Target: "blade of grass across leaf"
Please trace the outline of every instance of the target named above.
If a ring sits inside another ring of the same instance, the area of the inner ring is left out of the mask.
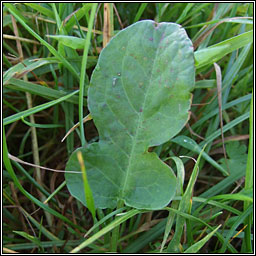
[[[25,117],[35,113],[39,112],[52,106],[66,100],[67,99],[71,97],[77,93],[78,93],[78,90],[56,100],[54,100],[50,102],[43,104],[40,105],[32,108],[28,110],[23,111],[8,117],[4,118],[3,123],[3,125],[6,125],[14,122],[21,119],[23,117]]]
[[[83,158],[82,154],[79,150],[77,153],[77,157],[81,168],[83,181],[84,185],[84,191],[87,204],[87,206],[92,215],[94,220],[95,220],[96,214],[93,196],[87,177],[86,173],[86,169]]]

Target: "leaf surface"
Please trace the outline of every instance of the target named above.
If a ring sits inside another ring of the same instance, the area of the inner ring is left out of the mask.
[[[159,209],[167,205],[175,195],[176,189],[176,178],[171,168],[161,161],[154,152],[148,152],[148,148],[166,142],[180,131],[188,120],[191,101],[191,92],[195,83],[194,57],[192,44],[185,31],[181,26],[173,23],[158,23],[148,20],[144,20],[136,23],[119,32],[102,51],[99,57],[98,63],[92,75],[91,82],[88,93],[88,107],[99,133],[99,142],[77,149],[82,152],[90,186],[93,192],[95,206],[99,208],[114,208],[119,200],[123,200],[126,205],[140,209]],[[67,186],[72,195],[86,205],[81,174],[66,173]],[[81,170],[74,151],[66,165],[66,170],[71,171]]]

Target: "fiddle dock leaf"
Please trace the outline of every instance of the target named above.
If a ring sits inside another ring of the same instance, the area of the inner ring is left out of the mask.
[[[154,152],[148,152],[149,147],[159,145],[171,139],[182,129],[188,120],[192,97],[190,92],[195,86],[194,54],[192,44],[185,31],[180,25],[172,23],[158,23],[148,20],[143,20],[136,23],[119,32],[102,51],[92,76],[88,94],[88,108],[99,133],[99,141],[78,149],[71,155],[66,167],[66,171],[80,171],[80,166],[76,156],[77,150],[81,151],[84,159],[89,182],[96,208],[115,208],[118,202],[123,201],[125,205],[140,209],[160,209],[167,205],[175,195],[177,182],[176,178],[171,168],[163,162],[159,158]],[[68,189],[72,195],[86,205],[82,175],[75,173],[65,173]]]

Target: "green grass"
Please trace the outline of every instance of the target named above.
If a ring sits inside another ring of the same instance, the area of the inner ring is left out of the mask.
[[[41,169],[41,182],[35,176],[35,168],[15,162],[8,157],[8,153],[30,163],[34,163],[34,155],[39,154],[41,166],[63,170],[70,155],[77,147],[98,140],[98,134],[92,120],[75,129],[62,144],[61,141],[67,131],[78,122],[83,123],[83,118],[88,114],[87,103],[87,91],[90,79],[104,41],[104,4],[82,3],[5,3],[3,7],[3,34],[13,36],[14,39],[3,38],[3,163],[3,243],[4,251],[12,250],[21,253],[100,253],[116,251],[120,253],[156,253],[160,252],[193,253],[253,253],[253,102],[252,98],[253,78],[253,20],[253,3],[115,3],[110,21],[109,28],[117,32],[139,20],[150,19],[160,22],[175,22],[183,26],[195,46],[196,87],[193,92],[193,99],[189,124],[173,139],[152,149],[167,164],[171,166],[177,174],[179,183],[176,196],[169,206],[157,211],[144,211],[121,206],[117,209],[94,209],[93,201],[89,210],[69,194],[63,173],[52,172]],[[228,158],[224,159],[220,122],[214,61],[220,66],[222,77],[222,106],[224,142]],[[38,145],[37,153],[32,147],[32,128],[36,129]],[[32,109],[27,107],[26,92],[32,95]],[[35,123],[29,121],[29,115],[34,115]],[[18,38],[29,39],[18,41]],[[197,159],[196,163],[190,158]]]

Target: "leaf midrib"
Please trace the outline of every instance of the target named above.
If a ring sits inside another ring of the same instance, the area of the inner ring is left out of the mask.
[[[142,122],[143,111],[139,114],[139,118],[138,120],[135,134],[132,145],[130,156],[128,161],[128,165],[125,172],[125,176],[123,184],[121,187],[122,187],[121,196],[122,199],[124,199],[124,192],[126,188],[129,175],[130,171],[131,164],[134,157],[134,153],[135,147],[137,144],[137,140],[139,128]],[[157,58],[159,49],[161,49],[158,47],[157,48],[152,66],[152,70],[151,75],[149,81],[150,81],[146,91],[143,103],[141,108],[144,110],[145,105],[148,95],[149,89],[151,88],[151,84],[153,72],[155,66],[155,62]],[[122,70],[123,70],[124,60],[123,58],[122,66]],[[129,42],[132,38],[128,41],[127,45],[129,45]],[[153,30],[153,35],[155,32],[155,30]],[[158,45],[159,47],[160,40],[158,43]],[[124,86],[123,87],[124,89]]]

